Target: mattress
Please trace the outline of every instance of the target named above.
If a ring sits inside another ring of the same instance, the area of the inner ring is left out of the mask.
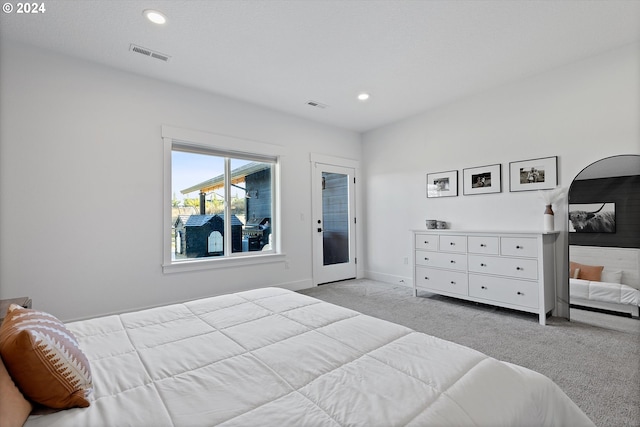
[[[278,288],[266,288],[67,324],[91,363],[94,385],[90,406],[29,417],[26,426],[247,426],[516,426],[593,426],[592,422],[549,378],[520,366],[498,361],[472,349],[303,295]]]
[[[637,306],[640,305],[640,290],[627,285],[616,283],[593,281],[578,279],[570,279],[570,298],[579,298],[585,300],[597,301],[609,303],[633,305]]]

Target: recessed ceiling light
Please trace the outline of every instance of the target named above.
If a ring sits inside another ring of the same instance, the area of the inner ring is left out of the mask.
[[[160,24],[161,25],[166,23],[167,19],[165,15],[161,12],[160,12],[156,10],[148,9],[143,11],[143,15],[150,21],[156,24]]]
[[[369,99],[370,97],[371,96],[367,93],[361,93],[356,97],[361,101],[365,101]]]

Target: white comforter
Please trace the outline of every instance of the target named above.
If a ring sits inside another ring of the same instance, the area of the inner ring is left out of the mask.
[[[546,426],[593,425],[580,409],[547,377],[522,367],[498,361],[471,349],[302,295],[282,289],[270,288],[205,299],[148,310],[67,324],[77,336],[91,363],[95,388],[91,407],[29,417],[26,426],[154,426],[385,426]]]
[[[640,305],[640,290],[634,288],[627,285],[614,283],[593,281],[578,279],[570,279],[570,297],[573,298],[619,304]]]

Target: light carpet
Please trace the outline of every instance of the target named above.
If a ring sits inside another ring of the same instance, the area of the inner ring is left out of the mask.
[[[363,279],[359,279],[324,285],[299,292],[376,317],[407,326],[415,330],[470,347],[497,359],[517,364],[546,375],[559,385],[565,392],[599,427],[640,427],[640,320],[618,317],[571,308],[571,321],[553,317],[547,318],[547,326],[540,326],[536,315],[421,292],[418,298],[414,297],[412,288]]]

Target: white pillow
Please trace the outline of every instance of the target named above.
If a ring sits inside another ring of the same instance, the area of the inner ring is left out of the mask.
[[[622,275],[622,271],[620,270],[615,271],[609,270],[606,268],[602,270],[601,282],[606,282],[620,284],[621,282]]]

